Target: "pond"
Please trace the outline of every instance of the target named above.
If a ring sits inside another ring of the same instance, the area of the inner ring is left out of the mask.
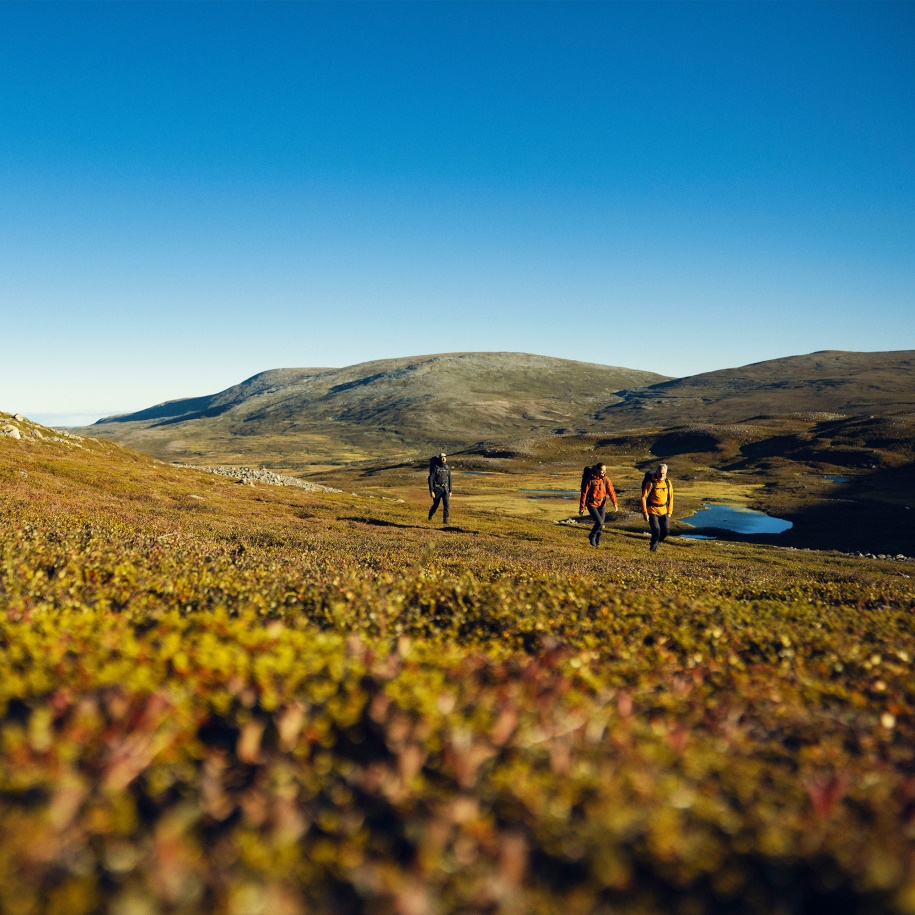
[[[578,499],[580,494],[578,490],[570,490],[548,489],[541,490],[527,489],[519,489],[520,492],[528,493],[530,499],[547,499],[554,498],[566,500],[574,500]]]
[[[836,475],[823,475],[823,479],[826,481],[841,484],[850,482],[850,478],[848,476]]]
[[[704,503],[704,508],[681,520],[689,526],[701,529],[706,528],[716,528],[742,534],[779,534],[793,527],[792,522],[770,516],[762,512],[752,510],[742,506],[719,505]],[[683,535],[696,539],[697,535]]]

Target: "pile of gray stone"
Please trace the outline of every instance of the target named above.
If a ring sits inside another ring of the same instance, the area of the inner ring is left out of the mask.
[[[310,491],[335,492],[343,491],[320,484],[304,481],[292,477],[281,475],[265,469],[243,468],[218,466],[214,467],[198,466],[175,462],[173,466],[188,468],[215,474],[236,480],[241,483],[252,484],[258,483],[276,486],[289,486],[301,488]]]

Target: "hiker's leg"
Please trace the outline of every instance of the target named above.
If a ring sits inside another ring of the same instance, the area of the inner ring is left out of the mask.
[[[448,524],[450,515],[450,493],[446,490],[441,494],[441,498],[443,506],[443,524]]]
[[[659,523],[660,531],[659,542],[663,542],[668,537],[669,533],[670,518],[667,514],[659,516]]]
[[[438,493],[434,493],[434,500],[428,514],[428,519],[431,520],[436,512],[441,501],[441,495]]]
[[[648,519],[651,533],[650,548],[651,551],[656,551],[660,535],[660,529],[659,516],[653,514],[649,514]]]
[[[593,545],[597,545],[604,522],[603,513],[601,509],[595,506],[588,506],[588,511],[594,523],[589,535],[589,541]]]
[[[594,520],[594,527],[591,528],[591,535],[588,539],[597,547],[600,543],[600,536],[604,531],[604,521],[607,511],[603,506],[600,507],[592,505],[588,505],[588,512]]]

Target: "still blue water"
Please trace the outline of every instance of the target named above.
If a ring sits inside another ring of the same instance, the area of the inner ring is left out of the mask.
[[[792,522],[770,516],[764,513],[741,507],[705,504],[703,509],[682,520],[685,524],[697,528],[717,528],[743,534],[779,534],[793,527]]]
[[[847,483],[851,480],[849,477],[840,475],[823,475],[823,479],[829,482],[838,483]]]

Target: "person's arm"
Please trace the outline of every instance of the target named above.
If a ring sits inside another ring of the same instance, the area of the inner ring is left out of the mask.
[[[643,483],[641,499],[641,509],[643,517],[646,519],[648,518],[647,497],[651,489],[651,482],[650,481]]]
[[[590,484],[587,482],[583,483],[581,488],[579,509],[578,514],[583,516],[585,508],[585,502],[588,489]]]
[[[668,516],[672,516],[673,512],[674,504],[674,493],[672,484],[668,479],[668,508],[667,512]]]
[[[434,469],[430,467],[430,471],[429,472],[427,481],[430,494],[434,496],[433,487],[433,477]]]
[[[452,476],[451,467],[447,465],[447,488],[449,495],[452,493]]]

